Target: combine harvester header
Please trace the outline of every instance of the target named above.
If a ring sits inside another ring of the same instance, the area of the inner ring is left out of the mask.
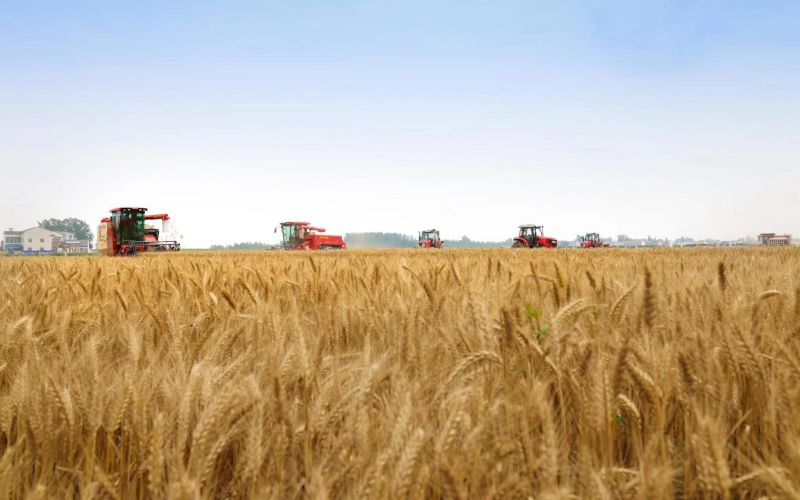
[[[346,249],[346,245],[342,237],[337,235],[327,235],[317,234],[326,232],[325,228],[310,226],[310,222],[280,222],[282,237],[282,244],[280,248],[287,250],[341,250]]]

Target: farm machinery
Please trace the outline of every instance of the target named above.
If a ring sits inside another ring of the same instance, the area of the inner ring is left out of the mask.
[[[604,243],[600,238],[599,233],[587,233],[583,236],[580,236],[580,248],[590,248],[611,247],[610,243]]]
[[[518,237],[514,238],[514,243],[512,244],[512,248],[536,248],[540,247],[549,248],[553,248],[557,247],[557,239],[548,236],[544,236],[543,231],[543,226],[539,226],[530,224],[519,225],[519,233]]]
[[[421,248],[442,248],[443,242],[440,237],[440,232],[436,229],[427,229],[419,232],[418,245]]]
[[[104,252],[109,256],[132,256],[139,252],[179,251],[181,246],[179,242],[172,240],[159,240],[159,236],[166,233],[170,218],[168,214],[158,214],[146,215],[147,208],[137,207],[123,207],[111,209],[111,216],[102,219],[98,228],[98,243],[97,247],[99,254]],[[161,220],[163,225],[161,231],[148,225],[144,221]]]
[[[280,248],[287,250],[327,250],[346,249],[346,245],[342,237],[337,235],[327,235],[317,234],[326,232],[325,228],[310,226],[309,222],[280,222],[282,237],[282,245]]]

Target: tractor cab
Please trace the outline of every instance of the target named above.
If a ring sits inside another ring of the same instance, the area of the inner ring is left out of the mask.
[[[606,247],[611,245],[605,244],[600,238],[599,233],[586,233],[585,235],[580,237],[580,246],[584,248],[591,248]]]
[[[532,242],[536,241],[536,237],[543,237],[543,226],[529,225],[520,225],[519,238],[522,238],[529,242],[533,247]]]
[[[557,239],[543,235],[543,226],[530,224],[519,225],[519,235],[514,239],[513,248],[535,248],[540,247],[553,248],[557,247]]]
[[[443,243],[441,239],[439,230],[435,229],[426,229],[428,230],[423,230],[419,233],[418,244],[419,247],[428,248],[430,247],[441,248]]]
[[[587,233],[586,235],[581,238],[583,242],[587,242],[591,244],[591,246],[595,246],[600,242],[600,238],[598,233]]]

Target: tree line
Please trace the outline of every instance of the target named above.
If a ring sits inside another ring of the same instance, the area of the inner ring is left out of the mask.
[[[69,218],[63,219],[52,218],[43,220],[37,223],[38,226],[51,231],[65,232],[74,234],[75,238],[79,240],[93,240],[93,234],[89,226],[85,221],[72,217]]]

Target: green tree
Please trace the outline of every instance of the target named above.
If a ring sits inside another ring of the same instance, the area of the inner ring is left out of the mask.
[[[75,218],[58,219],[52,218],[37,222],[39,226],[52,231],[60,231],[74,234],[76,239],[85,240],[92,240],[94,237],[89,225],[85,221]]]

